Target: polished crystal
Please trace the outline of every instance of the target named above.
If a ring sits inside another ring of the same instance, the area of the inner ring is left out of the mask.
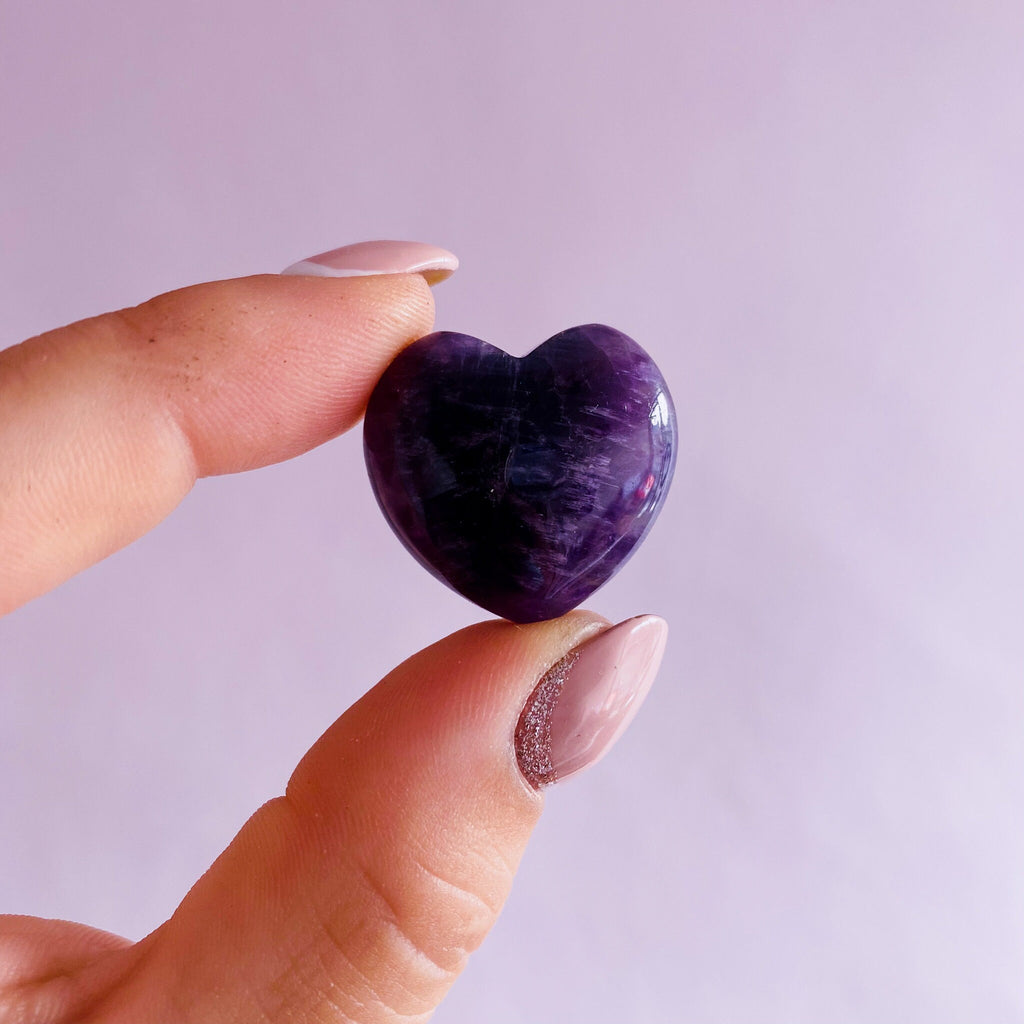
[[[674,408],[665,382],[655,363],[635,341],[608,326],[593,324],[566,329],[520,359],[476,338],[452,332],[435,332],[407,347],[388,367],[370,398],[364,428],[364,449],[371,482],[381,509],[403,544],[437,578],[485,609],[518,623],[553,618],[580,604],[617,571],[648,532],[666,496],[675,463],[677,438]]]

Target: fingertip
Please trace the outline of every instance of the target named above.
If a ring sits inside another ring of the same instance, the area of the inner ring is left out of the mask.
[[[430,288],[418,273],[337,279],[300,276],[260,275],[200,285],[154,299],[122,314],[132,336],[125,345],[136,345],[140,337],[156,340],[142,347],[159,381],[172,381],[162,394],[193,449],[200,477],[250,469],[296,456],[353,427],[361,417],[374,384],[397,353],[432,328],[434,307]]]
[[[0,525],[0,612],[12,609],[135,539],[167,515],[200,476],[234,473],[296,457],[352,427],[361,418],[372,387],[396,354],[433,327],[433,300],[429,286],[419,273],[337,279],[265,275],[201,284],[164,294],[141,304],[47,333],[0,353],[0,380],[5,395],[0,414],[0,489],[6,500]]]

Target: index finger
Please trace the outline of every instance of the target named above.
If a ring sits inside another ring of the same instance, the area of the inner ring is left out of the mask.
[[[423,276],[404,274],[337,278],[266,275],[199,285],[162,295],[139,306],[73,324],[0,352],[0,616],[136,539],[163,519],[189,491],[197,477],[251,469],[293,457],[352,427],[360,417],[374,383],[399,350],[431,329],[434,303]]]

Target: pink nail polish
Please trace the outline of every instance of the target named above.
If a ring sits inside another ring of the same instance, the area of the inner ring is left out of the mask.
[[[649,691],[661,663],[668,632],[667,622],[656,615],[643,615],[625,621],[584,642],[551,667],[530,696],[521,715],[515,732],[515,749],[521,772],[536,789],[560,781],[596,763],[614,744],[628,726]]]
[[[353,244],[329,251],[293,264],[285,269],[281,274],[332,277],[345,277],[413,273],[419,273],[432,285],[446,279],[458,268],[459,262],[456,256],[448,251],[425,243],[387,240],[379,240]]]

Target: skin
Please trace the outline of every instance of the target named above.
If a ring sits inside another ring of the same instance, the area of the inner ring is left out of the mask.
[[[285,791],[262,806],[165,923],[137,944],[75,923],[0,915],[0,1024],[72,1024],[377,1022],[426,1021],[495,921],[543,802],[517,768],[511,738],[524,702],[544,671],[606,622],[584,612],[526,627],[490,621],[456,633],[405,661],[333,724],[296,767]],[[380,373],[402,347],[431,330],[434,309],[428,285],[416,275],[336,279],[265,276],[200,285],[57,330],[0,352],[0,615],[45,592],[153,528],[184,498],[198,477],[257,468],[298,455],[354,426]]]

